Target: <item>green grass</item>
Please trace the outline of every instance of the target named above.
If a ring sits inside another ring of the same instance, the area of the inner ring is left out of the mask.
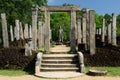
[[[0,75],[7,76],[20,76],[28,74],[31,74],[29,73],[28,72],[21,70],[0,70]],[[120,76],[120,67],[96,67],[99,69],[107,70],[108,72],[106,76]],[[86,71],[84,72],[86,73],[93,67],[85,67]],[[34,73],[33,72],[31,73],[33,76]]]
[[[40,47],[37,51],[39,52],[40,51],[45,51],[44,47],[43,47],[41,49]]]
[[[0,75],[9,76],[20,76],[28,74],[28,73],[22,70],[0,70]]]
[[[107,70],[108,71],[107,76],[120,76],[120,67],[97,67],[104,70]],[[93,67],[86,67],[86,74],[89,70],[90,69]]]

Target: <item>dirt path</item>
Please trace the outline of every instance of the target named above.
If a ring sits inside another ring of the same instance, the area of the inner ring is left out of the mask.
[[[17,76],[12,77],[8,76],[1,76],[0,74],[0,80],[120,80],[120,76],[118,77],[105,77],[101,76],[103,77],[98,77],[88,76],[86,75],[74,78],[62,79],[51,79],[39,78],[35,76],[31,75]]]

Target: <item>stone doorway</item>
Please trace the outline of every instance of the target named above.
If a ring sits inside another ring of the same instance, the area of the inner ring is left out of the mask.
[[[70,12],[71,21],[70,34],[70,43],[71,51],[72,53],[76,51],[75,46],[76,48],[76,40],[75,33],[76,19],[76,11],[79,11],[80,9],[80,7],[78,6],[43,6],[39,9],[41,9],[41,11],[45,12],[44,16],[45,14],[45,33],[46,31],[45,38],[45,49],[46,53],[49,53],[50,51],[50,33],[49,35],[50,31],[50,12]]]

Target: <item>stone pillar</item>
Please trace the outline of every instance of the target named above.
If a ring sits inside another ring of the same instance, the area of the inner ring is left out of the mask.
[[[24,33],[24,38],[27,39],[29,38],[28,29],[28,24],[25,24]]]
[[[89,13],[89,17],[90,21],[89,19],[90,25],[89,23],[90,27],[90,54],[93,55],[95,54],[95,24],[94,26],[95,21],[94,18],[95,20],[94,13],[95,13],[94,10],[90,10]]]
[[[39,20],[38,23],[38,28],[39,26],[38,31],[38,47],[41,48],[42,46],[42,20]]]
[[[84,16],[82,19],[82,29],[83,33],[81,34],[83,34],[83,38],[82,39],[84,40],[82,40],[84,45],[85,45],[85,49],[87,45],[86,44],[87,43],[86,40],[87,42],[86,37],[86,18]]]
[[[78,27],[76,23],[75,26],[75,36],[77,42],[78,36]],[[75,16],[76,18],[76,15]]]
[[[103,17],[102,28],[102,32],[101,39],[103,40],[101,40],[104,45],[105,39],[105,19]]]
[[[30,24],[29,29],[29,38],[32,38],[32,28]]]
[[[87,50],[90,50],[90,24],[89,26],[90,22],[90,18],[89,20],[90,16],[89,18],[89,11],[92,9],[85,9],[84,12],[85,12],[83,16],[87,17],[86,18],[86,36],[87,38],[86,39],[87,43],[86,41],[87,45]]]
[[[108,44],[111,44],[111,20],[110,23],[108,25]]]
[[[98,34],[101,35],[101,28],[99,28],[99,29],[98,32],[99,30]]]
[[[52,31],[51,28],[49,32],[51,33],[49,33],[50,35],[50,40],[52,40]],[[63,42],[63,37],[62,40]]]
[[[99,29],[96,29],[96,33],[98,36],[99,32]]]
[[[80,16],[77,20],[77,33],[78,37],[77,35],[77,41],[78,45],[82,43],[81,39],[82,41],[82,36],[81,25],[81,21]]]
[[[30,24],[29,29],[29,37],[30,41],[29,42],[31,49],[33,49],[33,46],[31,38],[32,40],[32,28]]]
[[[7,24],[6,15],[7,14],[3,13],[2,12],[1,17],[2,21],[1,19],[2,25],[2,30],[3,42],[3,46],[4,48],[8,48],[9,46],[9,42],[8,35]]]
[[[36,50],[37,48],[37,10],[38,10],[37,6],[33,5],[32,10],[32,38],[33,46],[33,50]]]
[[[70,43],[71,41],[70,45],[71,47],[71,51],[73,54],[76,50],[76,34],[75,30],[76,22],[76,12],[72,10],[71,11],[71,24],[70,37]]]
[[[22,23],[20,21],[20,39],[24,39],[23,36],[23,32]]]
[[[19,24],[19,20],[15,20],[16,30],[16,40],[19,40],[20,38],[20,34],[19,33],[20,29]]]
[[[104,33],[106,37],[107,35],[107,27],[105,27],[105,32]]]
[[[16,41],[16,25],[14,28],[14,38]]]
[[[49,53],[50,51],[50,33],[49,35],[50,27],[50,14],[48,10],[46,10],[45,13],[45,33],[46,31],[45,36],[45,49],[46,53]]]
[[[14,41],[13,30],[13,28],[11,24],[10,27],[10,33],[11,41]]]
[[[112,45],[116,46],[116,16],[113,12],[112,17],[112,28],[111,26],[112,32],[111,31],[112,34]]]
[[[43,23],[42,26],[42,42],[43,40],[42,45],[44,48],[45,44],[45,23]]]

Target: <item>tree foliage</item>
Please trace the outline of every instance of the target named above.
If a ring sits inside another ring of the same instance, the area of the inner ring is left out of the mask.
[[[105,21],[106,26],[108,26],[108,23],[112,17],[110,16],[112,15],[106,14],[104,15]]]
[[[103,16],[96,13],[95,16],[95,18],[96,28],[98,28],[102,27],[102,22]]]
[[[14,25],[15,18],[16,19],[18,19],[24,23],[29,23],[30,25],[31,21],[31,15],[32,11],[31,13],[31,8],[33,4],[40,6],[43,5],[47,5],[47,0],[0,0],[0,15],[2,13],[6,13],[7,17],[8,24],[10,24]]]
[[[58,30],[59,26],[61,26],[63,30],[63,38],[65,41],[69,40],[69,36],[70,26],[70,17],[69,13],[65,12],[55,12],[51,14],[51,21],[50,19],[51,25],[52,35],[52,39],[56,41],[58,40]]]

